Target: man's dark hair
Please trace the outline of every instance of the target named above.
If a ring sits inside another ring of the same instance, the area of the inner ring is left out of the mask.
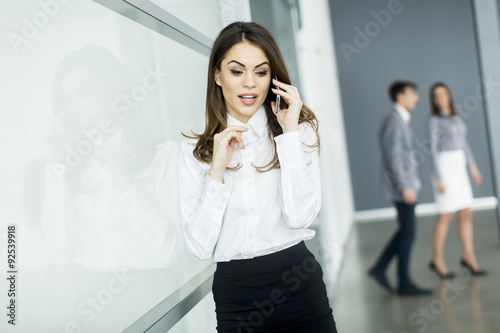
[[[391,84],[391,85],[389,89],[389,95],[392,102],[396,102],[397,98],[397,95],[401,93],[405,93],[406,88],[409,87],[414,89],[415,90],[417,89],[417,85],[415,83],[408,81],[396,81]]]

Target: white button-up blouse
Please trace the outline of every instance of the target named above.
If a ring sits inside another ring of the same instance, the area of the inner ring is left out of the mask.
[[[299,131],[283,134],[274,138],[281,167],[262,173],[258,172],[254,166],[265,166],[272,160],[274,148],[267,131],[267,114],[262,106],[249,120],[246,125],[227,114],[228,126],[242,126],[249,129],[241,135],[246,149],[240,149],[235,146],[229,167],[242,166],[237,171],[225,170],[223,184],[208,176],[211,165],[198,161],[193,155],[195,140],[186,140],[181,144],[180,171],[180,199],[184,233],[187,246],[192,255],[202,260],[209,258],[213,253],[215,262],[251,258],[276,252],[313,237],[315,232],[307,228],[313,221],[321,207],[321,194],[318,149],[306,146],[316,144],[316,133],[307,121],[299,125]]]

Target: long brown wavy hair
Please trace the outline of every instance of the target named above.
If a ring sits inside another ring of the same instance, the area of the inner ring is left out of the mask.
[[[442,82],[437,82],[431,87],[429,96],[430,100],[431,108],[431,114],[436,116],[440,116],[441,111],[434,101],[434,94],[436,89],[440,87],[444,88],[447,90],[449,97],[450,116],[454,116],[457,114],[455,110],[453,99],[450,91],[446,84]]]
[[[272,77],[277,76],[278,81],[292,84],[282,55],[274,39],[268,30],[255,22],[234,22],[225,27],[220,33],[214,43],[209,61],[206,104],[205,125],[205,130],[203,134],[183,135],[188,138],[197,139],[197,143],[193,153],[196,159],[204,163],[211,164],[213,157],[214,135],[221,132],[227,128],[227,110],[221,87],[216,84],[215,79],[216,70],[221,70],[221,62],[233,46],[242,42],[247,42],[261,49],[269,60],[271,69]],[[283,133],[282,129],[277,120],[271,108],[271,101],[275,100],[276,95],[271,90],[271,84],[263,105],[267,114],[269,139],[274,143],[274,155],[272,159],[267,165],[255,168],[260,172],[264,172],[274,169],[280,168],[276,147],[273,138]],[[306,121],[310,123],[316,134],[317,140],[315,144],[308,147],[320,149],[320,139],[318,131],[318,121],[315,115],[307,106],[303,105],[299,118],[299,124]],[[285,102],[281,99],[281,109],[285,106]],[[233,170],[238,168],[227,168]]]

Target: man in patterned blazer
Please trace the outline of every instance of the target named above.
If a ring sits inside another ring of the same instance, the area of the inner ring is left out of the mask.
[[[401,295],[429,295],[432,291],[417,286],[412,280],[409,273],[412,244],[415,236],[415,209],[421,184],[418,169],[418,161],[415,146],[415,139],[409,124],[411,117],[410,113],[415,107],[418,100],[415,83],[403,81],[396,81],[389,87],[389,94],[394,106],[383,118],[379,131],[379,142],[382,156],[381,190],[384,197],[391,200],[397,209],[399,228],[394,234],[377,261],[369,271],[369,275],[377,281],[381,286],[389,291],[393,292],[394,290],[387,280],[385,272],[392,258],[398,257],[398,283],[397,293]]]

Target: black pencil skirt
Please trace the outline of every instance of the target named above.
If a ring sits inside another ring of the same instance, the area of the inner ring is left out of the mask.
[[[213,294],[216,306],[217,328],[218,333],[262,332],[271,333],[277,332],[298,333],[332,333],[337,332],[331,309],[329,305],[321,267],[304,243],[300,242],[296,245],[275,253],[246,260],[233,260],[229,262],[218,262],[213,282]]]

